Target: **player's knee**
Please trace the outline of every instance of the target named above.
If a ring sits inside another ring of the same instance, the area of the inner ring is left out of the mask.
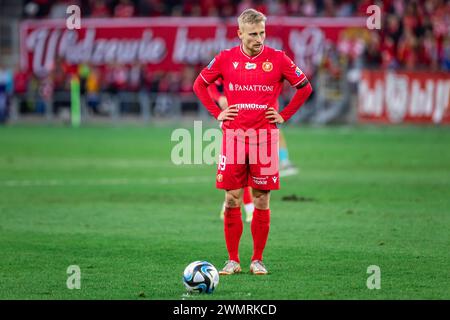
[[[269,208],[270,196],[270,191],[262,190],[254,190],[253,194],[254,200],[254,204],[256,208],[264,210]]]
[[[226,195],[226,206],[230,208],[239,207],[240,205],[240,199],[239,194],[231,192],[227,192]]]

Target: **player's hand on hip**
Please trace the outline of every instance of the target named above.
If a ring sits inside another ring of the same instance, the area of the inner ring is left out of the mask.
[[[269,119],[269,123],[278,123],[280,124],[285,122],[281,115],[278,112],[278,111],[271,107],[267,109],[266,114],[266,118]]]
[[[217,120],[221,121],[230,120],[234,120],[234,119],[238,114],[238,109],[235,107],[237,106],[230,106],[228,107],[220,113],[217,119]]]

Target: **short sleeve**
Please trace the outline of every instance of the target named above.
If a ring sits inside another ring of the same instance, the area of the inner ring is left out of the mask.
[[[223,58],[223,57],[222,53],[220,53],[214,57],[205,68],[201,71],[200,75],[207,84],[211,84],[215,82],[222,75],[221,66]]]
[[[281,59],[281,68],[283,77],[294,87],[296,87],[302,83],[303,81],[307,80],[306,76],[298,66],[283,52]]]

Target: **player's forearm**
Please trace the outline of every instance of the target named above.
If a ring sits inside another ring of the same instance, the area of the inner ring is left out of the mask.
[[[208,88],[208,84],[200,77],[202,76],[198,76],[194,83],[193,89],[195,93],[201,102],[206,108],[213,117],[217,119],[221,111],[209,94],[207,88]]]
[[[302,87],[298,88],[295,94],[289,103],[283,110],[280,114],[284,120],[284,121],[288,121],[300,108],[306,101],[312,92],[312,87],[309,82],[307,84]]]
[[[214,101],[218,103],[219,99],[221,96],[221,94],[219,90],[215,84],[211,84],[213,85],[209,85],[207,88],[209,94]]]

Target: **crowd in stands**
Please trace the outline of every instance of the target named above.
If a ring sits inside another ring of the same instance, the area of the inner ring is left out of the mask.
[[[355,1],[343,0],[208,0],[193,1],[166,0],[26,0],[24,7],[23,18],[65,18],[67,5],[78,4],[81,9],[83,17],[101,18],[108,17],[144,17],[167,16],[210,16],[233,17],[246,8],[253,7],[269,16],[322,17],[340,17],[367,16],[367,8],[374,4],[380,7],[383,19],[382,27],[379,31],[371,33],[370,39],[367,39],[364,64],[370,67],[399,68],[409,69],[416,68],[440,69],[449,70],[450,30],[450,0],[386,0],[382,1],[364,0]]]
[[[94,18],[115,17],[202,16],[234,17],[245,8],[252,7],[270,16],[319,17],[339,17],[368,16],[367,8],[375,3],[381,9],[382,29],[370,31],[365,40],[365,45],[357,60],[339,46],[328,48],[322,62],[309,76],[320,70],[338,75],[350,64],[359,63],[358,67],[407,70],[424,70],[450,72],[450,0],[387,0],[383,1],[365,0],[354,1],[344,0],[204,0],[197,1],[158,0],[28,0],[24,2],[23,19],[62,18],[67,17],[66,10],[68,5],[76,4],[80,6],[82,16]],[[78,70],[85,91],[94,95],[102,90],[114,93],[122,90],[133,91],[146,90],[150,92],[190,92],[192,84],[200,66],[188,66],[180,73],[167,73],[163,70],[148,72],[146,66],[136,65],[129,67],[118,65],[110,65],[101,70],[93,66],[80,65]],[[66,70],[67,66],[63,62],[54,64],[56,69],[50,82],[25,74],[18,69],[12,77],[1,76],[7,70],[0,67],[0,82],[10,78],[14,85],[4,85],[0,83],[0,90],[13,87],[16,93],[25,92],[31,86],[42,92],[68,89],[70,78],[63,76],[71,73]]]

